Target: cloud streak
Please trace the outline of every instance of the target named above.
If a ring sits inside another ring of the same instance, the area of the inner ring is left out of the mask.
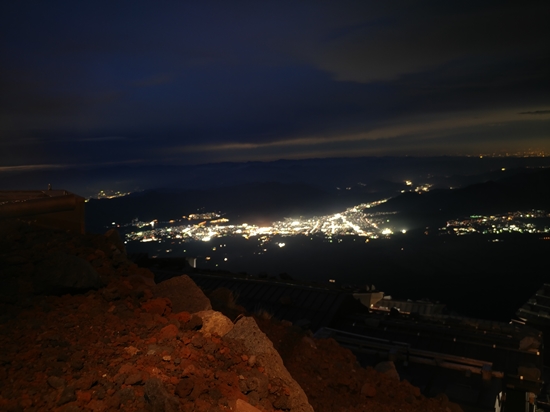
[[[536,110],[534,111],[529,111],[521,112],[518,114],[525,115],[550,115],[550,110]]]
[[[369,23],[358,25],[324,42],[306,44],[298,52],[322,69],[330,72],[340,81],[368,82],[398,80],[402,75],[424,72],[452,62],[457,63],[471,58],[496,59],[512,59],[540,52],[548,47],[544,40],[547,30],[544,22],[548,15],[548,6],[541,2],[530,8],[519,5],[496,5],[484,7],[482,3],[474,8],[466,4],[460,13],[450,6],[446,11],[444,7],[422,7],[422,2],[414,4],[402,4],[388,13],[383,13]]]
[[[524,121],[521,115],[527,112],[518,112],[513,109],[504,111],[468,112],[453,113],[442,116],[427,116],[402,120],[399,124],[382,124],[369,131],[351,134],[326,136],[311,136],[252,143],[233,142],[229,143],[224,142],[208,144],[182,146],[169,149],[184,153],[236,151],[251,151],[260,149],[281,148],[289,148],[299,146],[312,147],[329,144],[338,144],[345,145],[354,142],[364,142],[393,139],[408,139],[412,143],[427,139],[433,139],[444,138],[449,134],[449,130],[454,131],[450,134],[455,134],[459,131],[479,127],[486,127],[495,126],[502,127],[510,124]]]

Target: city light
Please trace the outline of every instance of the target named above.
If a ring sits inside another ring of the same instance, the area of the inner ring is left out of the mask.
[[[309,237],[313,235],[321,236],[330,239],[343,236],[360,236],[375,239],[382,235],[388,235],[394,232],[390,229],[380,229],[380,225],[388,223],[387,216],[396,212],[380,213],[365,213],[366,210],[385,202],[387,198],[379,201],[358,205],[332,215],[318,216],[306,218],[287,218],[274,222],[269,226],[260,226],[244,223],[237,225],[223,225],[220,218],[214,222],[203,221],[195,224],[172,225],[168,227],[163,227],[156,221],[145,224],[136,220],[132,221],[132,226],[142,227],[151,225],[151,230],[141,230],[137,232],[131,232],[126,235],[126,240],[145,242],[158,239],[180,239],[184,241],[198,240],[206,242],[218,237],[239,235],[247,239],[255,236],[263,243],[268,242],[272,236],[293,236],[304,235]],[[190,217],[203,219],[207,217],[212,218],[221,216],[214,213],[191,214]],[[277,244],[281,249],[285,245],[284,241]]]
[[[125,241],[151,242],[176,239],[180,242],[193,241],[208,242],[217,238],[235,236],[256,239],[262,245],[272,242],[280,248],[286,247],[287,243],[272,239],[276,236],[280,237],[303,236],[313,240],[313,237],[321,238],[328,242],[342,243],[342,237],[351,236],[365,237],[367,243],[371,240],[390,237],[397,232],[405,234],[407,230],[392,226],[394,219],[389,219],[390,215],[395,215],[397,212],[385,212],[369,213],[373,207],[387,201],[383,200],[351,207],[339,213],[322,216],[285,218],[265,226],[259,226],[247,223],[227,225],[205,221],[194,224],[170,224],[170,227],[162,227],[169,222],[154,221],[147,223],[133,221],[131,226],[141,229],[127,233]],[[512,233],[527,234],[550,233],[550,226],[548,226],[549,213],[541,210],[531,210],[524,212],[514,212],[498,215],[473,215],[466,218],[447,221],[445,227],[439,228],[437,233],[441,235],[464,235],[475,234],[490,235]],[[200,218],[221,216],[214,213],[200,214]],[[142,230],[148,226],[151,230]]]
[[[543,233],[550,233],[550,228],[547,224],[550,214],[548,212],[540,210],[532,210],[525,212],[518,211],[499,215],[491,215],[487,216],[481,215],[473,215],[467,218],[453,220],[447,221],[446,227],[439,228],[440,233],[460,235],[478,234],[487,235],[507,233],[532,234]],[[537,224],[537,219],[546,224]]]

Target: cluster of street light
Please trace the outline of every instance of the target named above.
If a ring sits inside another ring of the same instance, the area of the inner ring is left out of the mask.
[[[369,209],[386,201],[382,200],[374,202],[362,204],[349,208],[342,212],[326,216],[289,218],[274,222],[269,226],[259,226],[245,223],[232,225],[227,223],[229,219],[207,220],[194,224],[180,224],[182,220],[166,222],[153,221],[148,224],[144,222],[134,222],[136,226],[142,230],[132,231],[125,236],[127,241],[151,242],[172,239],[200,241],[209,241],[218,237],[231,236],[241,236],[247,239],[254,237],[266,241],[273,236],[295,236],[299,235],[312,236],[321,236],[330,239],[343,236],[359,236],[371,239],[390,236],[395,232],[388,224],[391,213],[366,213]],[[211,219],[220,216],[213,213],[207,217]],[[283,247],[285,243],[280,243],[278,247]]]
[[[123,197],[128,195],[132,193],[130,192],[124,192],[113,190],[101,190],[94,196],[92,196],[92,198],[101,199],[111,199],[119,197]]]
[[[487,216],[481,215],[474,215],[467,218],[448,221],[445,227],[439,229],[441,232],[459,235],[476,234],[495,234],[516,233],[525,234],[550,233],[550,213],[540,210],[532,210],[525,212],[518,211],[504,214]]]
[[[397,229],[390,224],[390,216],[396,212],[367,213],[369,209],[385,201],[385,200],[362,204],[349,208],[342,212],[323,216],[288,218],[274,222],[268,226],[259,226],[245,223],[237,224],[226,224],[230,220],[215,213],[201,215],[205,220],[189,225],[187,218],[162,222],[155,221],[147,222],[133,221],[131,226],[137,229],[126,234],[126,241],[152,242],[170,240],[207,242],[220,237],[240,236],[247,239],[254,238],[261,244],[267,243],[272,237],[310,236],[322,237],[330,240],[347,236],[355,236],[364,237],[368,240],[392,236]],[[521,211],[489,216],[475,215],[461,219],[447,221],[446,226],[439,229],[440,234],[466,235],[471,234],[495,234],[516,233],[525,234],[550,233],[550,213],[540,210],[532,210],[525,212]],[[278,247],[284,247],[285,243],[279,242]],[[406,229],[400,229],[400,233],[406,233]]]

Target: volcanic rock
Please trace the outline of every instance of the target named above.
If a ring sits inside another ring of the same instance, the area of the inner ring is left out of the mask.
[[[202,326],[201,331],[206,334],[216,334],[221,337],[225,336],[229,332],[233,329],[234,325],[231,320],[221,313],[211,310],[196,312],[195,315],[202,319]]]
[[[71,386],[67,386],[62,392],[57,404],[59,406],[63,405],[69,402],[74,401],[77,399],[75,392],[75,388]]]
[[[365,383],[361,388],[361,394],[371,398],[375,396],[376,394],[376,388],[369,383]]]
[[[375,366],[375,370],[393,379],[400,380],[400,378],[393,361],[385,361],[379,363]]]
[[[306,395],[300,386],[292,377],[285,367],[279,354],[274,348],[272,343],[260,329],[254,319],[250,317],[242,317],[235,325],[233,329],[225,335],[224,340],[229,341],[234,340],[241,344],[247,351],[251,355],[256,356],[256,363],[263,367],[269,379],[280,379],[289,389],[289,393],[290,410],[293,412],[313,412],[313,409],[309,403]]]
[[[105,412],[110,410],[139,411],[206,411],[274,412],[278,410],[329,412],[335,411],[360,412],[371,410],[382,412],[405,410],[409,412],[448,412],[455,407],[446,397],[426,399],[411,383],[392,378],[369,367],[361,368],[353,354],[332,339],[312,339],[304,330],[268,317],[264,319],[241,318],[234,327],[219,313],[211,311],[208,300],[189,278],[183,276],[175,279],[176,288],[165,282],[157,287],[152,280],[152,273],[128,261],[113,232],[106,235],[83,235],[34,228],[26,224],[0,222],[0,282],[9,289],[0,288],[0,393],[0,410],[12,411]],[[66,262],[75,261],[79,259],[77,266],[89,261],[105,288],[72,295],[35,295],[52,290],[42,287],[57,276],[73,271]],[[236,312],[243,312],[226,290],[218,295],[228,297],[221,306],[231,306]],[[61,256],[60,265],[52,257]]]
[[[125,248],[124,243],[121,239],[119,234],[117,230],[113,229],[109,229],[104,235],[108,242],[109,243],[113,245],[117,250],[126,256],[126,252]]]
[[[176,313],[185,311],[191,313],[193,313],[212,309],[209,299],[204,294],[200,288],[186,275],[182,275],[167,280],[156,285],[154,292],[154,296],[168,298],[172,303],[172,310]]]
[[[243,372],[240,376],[239,387],[243,393],[247,394],[254,391],[258,394],[260,398],[264,398],[268,395],[269,387],[269,381],[268,377],[257,369],[253,369]]]
[[[260,410],[246,402],[240,399],[237,399],[237,400],[230,403],[230,405],[231,409],[235,412],[261,412]]]
[[[161,380],[157,378],[150,378],[145,384],[145,398],[153,412],[179,412],[179,400],[169,394],[164,387]]]
[[[54,376],[50,376],[47,380],[47,382],[52,388],[57,389],[63,388],[65,385],[65,380],[61,378]]]

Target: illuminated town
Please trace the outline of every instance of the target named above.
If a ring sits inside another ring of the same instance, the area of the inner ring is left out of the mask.
[[[458,235],[481,234],[499,234],[514,233],[525,234],[550,233],[550,213],[540,210],[532,210],[527,212],[510,212],[505,214],[488,216],[478,215],[474,215],[467,218],[456,220],[450,220],[445,227],[439,229],[440,233],[445,233]]]
[[[131,194],[131,192],[124,192],[113,190],[101,190],[96,196],[92,196],[92,198],[101,199],[112,199],[114,198],[126,196]]]
[[[485,157],[489,158],[494,157],[525,157],[523,158],[530,157],[545,157],[549,154],[542,149],[531,149],[523,151],[509,152],[504,151],[502,152],[494,152],[478,154],[470,155],[472,156],[481,158]]]
[[[268,242],[272,237],[309,236],[321,237],[330,241],[339,239],[344,236],[357,236],[366,238],[367,243],[372,239],[387,238],[397,233],[406,233],[406,228],[395,228],[391,222],[391,216],[395,213],[368,213],[369,209],[387,200],[354,206],[340,213],[318,217],[304,218],[287,218],[274,222],[269,226],[259,226],[245,223],[232,225],[228,225],[229,219],[224,218],[218,213],[191,214],[180,219],[167,222],[143,222],[135,220],[130,225],[145,230],[133,231],[126,235],[126,241],[157,242],[176,240],[180,242],[193,241],[207,242],[216,238],[238,236],[246,239],[255,238],[262,244]],[[477,234],[488,235],[512,233],[525,234],[550,233],[550,214],[539,209],[526,212],[511,212],[506,214],[486,216],[476,215],[461,219],[448,221],[446,226],[439,229],[439,234],[449,234],[460,235]],[[191,220],[201,220],[197,223],[182,224]],[[286,243],[278,242],[278,247],[284,247]]]
[[[407,191],[413,191],[418,193],[427,192],[433,187],[433,184],[422,184],[419,186],[414,187],[414,189],[406,190],[401,190],[401,193],[405,193]],[[406,186],[411,187],[412,189],[413,184],[414,183],[410,180],[406,180],[405,182]]]
[[[319,217],[303,218],[286,218],[280,221],[273,222],[270,226],[258,226],[245,223],[232,225],[225,225],[230,220],[222,217],[217,213],[192,214],[181,219],[165,222],[173,225],[167,225],[157,221],[147,222],[134,221],[131,225],[140,228],[151,228],[145,230],[129,232],[126,236],[126,241],[150,242],[171,239],[177,239],[181,241],[209,241],[217,237],[232,236],[240,236],[246,238],[257,237],[261,240],[268,241],[270,237],[277,235],[282,237],[302,235],[309,236],[320,236],[330,239],[338,237],[351,235],[364,237],[368,239],[375,239],[393,234],[394,231],[389,224],[392,213],[366,213],[369,209],[387,201],[383,200],[374,202],[362,204],[349,208],[343,212]],[[180,224],[187,220],[197,220],[202,220],[195,224]],[[280,247],[284,247],[284,243],[279,243]]]

